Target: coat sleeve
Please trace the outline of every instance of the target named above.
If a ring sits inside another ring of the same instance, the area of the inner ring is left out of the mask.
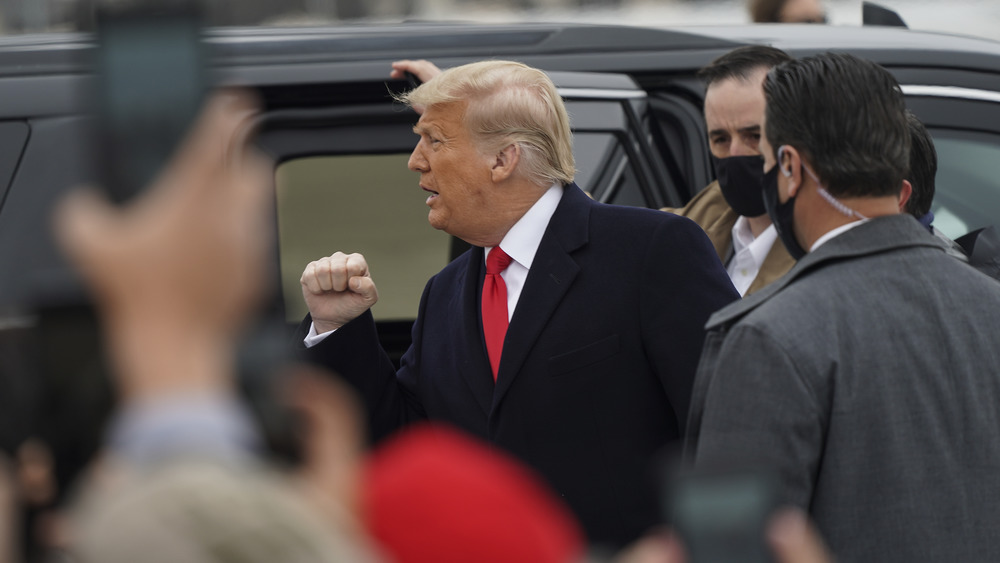
[[[305,348],[302,342],[310,327],[311,318],[307,315],[295,333],[294,342],[308,362],[323,367],[348,382],[358,393],[369,416],[369,431],[373,443],[378,442],[407,423],[427,418],[416,392],[419,375],[419,354],[426,298],[433,279],[425,287],[417,319],[412,330],[413,342],[401,360],[401,366],[398,372],[380,344],[373,315],[368,311],[344,326],[312,348]]]
[[[711,313],[740,298],[705,233],[693,222],[685,218],[669,216],[655,231],[644,262],[640,301],[640,315],[643,333],[643,345],[669,399],[682,432],[686,425],[693,384],[705,336],[705,326]]]
[[[707,469],[720,467],[764,469],[773,472],[779,484],[781,502],[795,505],[807,510],[814,490],[826,432],[825,402],[819,399],[818,385],[804,377],[791,354],[760,326],[737,324],[726,337],[711,373],[701,373],[707,380],[698,383],[705,388],[703,402],[697,407],[701,412],[699,433],[692,449],[694,466]]]

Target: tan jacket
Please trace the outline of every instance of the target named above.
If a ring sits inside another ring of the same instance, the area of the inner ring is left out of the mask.
[[[706,232],[723,264],[727,263],[732,253],[732,228],[739,216],[726,202],[717,181],[714,181],[696,195],[682,208],[663,208],[662,210],[684,216],[696,222]],[[779,239],[775,241],[761,266],[757,276],[747,290],[746,295],[753,293],[785,274],[794,266],[795,262]]]

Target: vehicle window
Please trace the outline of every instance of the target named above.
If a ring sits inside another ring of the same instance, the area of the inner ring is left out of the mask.
[[[311,261],[338,251],[363,253],[366,257],[379,290],[379,301],[371,311],[377,320],[415,319],[424,283],[447,264],[450,236],[430,227],[427,221],[426,194],[418,186],[417,175],[406,168],[409,153],[380,155],[354,155],[311,157],[287,161],[279,166],[276,173],[277,207],[282,288],[287,320],[294,323],[302,319],[306,312],[299,283],[302,270]]]
[[[647,206],[633,166],[617,138],[612,133],[602,133],[580,132],[574,134],[574,157],[577,169],[576,184],[599,201],[620,205],[639,206]]]
[[[1000,223],[1000,135],[960,132],[944,130],[932,130],[939,166],[935,181],[936,188],[932,211],[935,217],[934,225],[952,239],[979,228]]]

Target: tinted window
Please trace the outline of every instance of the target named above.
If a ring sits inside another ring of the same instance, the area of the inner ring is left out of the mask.
[[[449,244],[448,235],[430,227],[427,222],[426,193],[418,188],[417,175],[406,168],[409,153],[384,155],[351,155],[304,158],[283,163],[277,170],[277,203],[282,282],[287,319],[292,322],[300,320],[306,313],[299,282],[304,267],[311,261],[338,251],[363,253],[366,257],[379,290],[379,301],[371,311],[379,320],[414,319],[425,281],[447,264]]]
[[[934,225],[951,238],[956,238],[972,230],[1000,223],[1000,135],[958,132],[945,130],[932,130],[936,150],[938,154],[939,166],[935,182],[936,188],[932,211],[935,216]]]

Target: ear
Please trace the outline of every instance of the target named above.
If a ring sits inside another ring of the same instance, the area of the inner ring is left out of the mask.
[[[906,213],[905,206],[909,199],[912,195],[912,187],[911,183],[907,180],[903,180],[901,189],[899,195],[899,209],[900,213]]]
[[[803,183],[803,172],[801,156],[795,148],[787,145],[778,162],[779,170],[788,180],[788,191],[789,197],[795,197]]]
[[[520,147],[515,142],[504,147],[501,151],[496,154],[491,167],[491,176],[494,183],[498,183],[506,180],[514,174],[520,159]]]

